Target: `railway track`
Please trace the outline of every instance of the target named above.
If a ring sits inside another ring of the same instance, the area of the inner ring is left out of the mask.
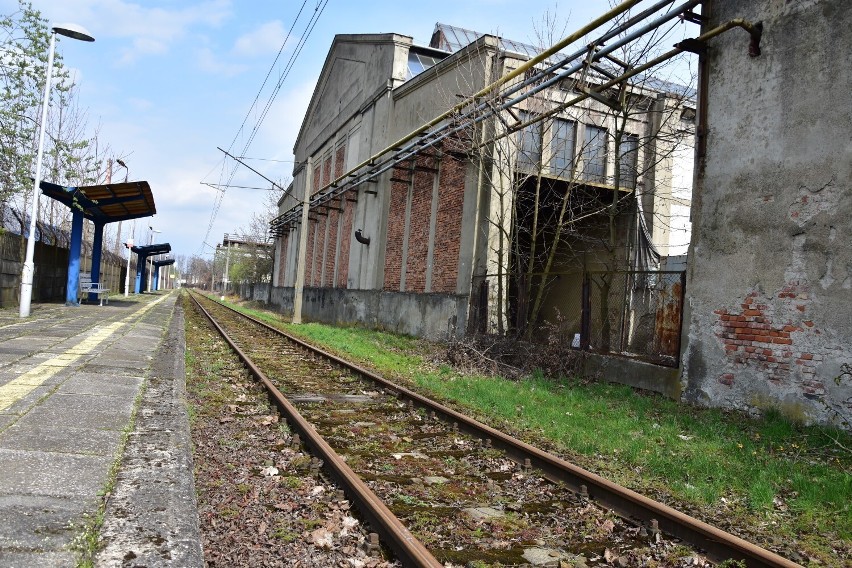
[[[406,566],[464,566],[477,561],[486,565],[636,565],[652,561],[664,566],[693,565],[728,559],[744,560],[748,566],[790,567],[799,565],[600,477],[332,355],[319,350],[279,330],[194,293],[191,298],[261,383],[295,432],[341,486],[365,518]]]

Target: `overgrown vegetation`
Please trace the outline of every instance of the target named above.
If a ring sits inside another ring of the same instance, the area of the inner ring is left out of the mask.
[[[535,328],[537,341],[528,340],[518,334],[504,335],[479,335],[451,341],[446,348],[446,358],[458,371],[469,374],[483,374],[498,375],[507,379],[520,379],[537,372],[555,378],[575,377],[580,373],[586,352],[571,348],[571,343],[565,339],[571,335],[566,331],[565,323],[560,317],[554,322],[544,322]]]
[[[387,333],[353,328],[337,328],[320,324],[288,325],[269,312],[245,310],[311,342],[395,380],[412,385],[434,397],[464,408],[488,423],[515,431],[523,438],[545,446],[614,481],[652,495],[727,530],[781,551],[806,565],[810,560],[832,566],[852,559],[852,453],[852,436],[835,430],[792,423],[773,411],[756,420],[735,412],[687,406],[657,395],[639,392],[625,386],[565,379],[555,381],[537,371],[512,380],[473,372],[463,372],[443,362],[444,346]]]

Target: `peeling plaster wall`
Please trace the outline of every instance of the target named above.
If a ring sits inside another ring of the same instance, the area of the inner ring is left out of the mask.
[[[708,51],[707,144],[703,170],[699,169],[693,204],[693,239],[690,249],[683,381],[685,398],[705,404],[753,409],[776,407],[792,417],[808,421],[837,422],[836,410],[852,416],[852,376],[842,376],[842,365],[852,363],[852,190],[852,69],[847,58],[852,49],[852,5],[846,0],[798,1],[794,2],[718,0],[712,3],[710,27],[737,17],[764,23],[761,57],[747,57],[748,36],[737,28],[710,42]]]

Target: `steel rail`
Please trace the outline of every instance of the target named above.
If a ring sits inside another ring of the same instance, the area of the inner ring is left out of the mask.
[[[384,503],[360,478],[316,431],[311,425],[230,337],[193,294],[190,294],[194,302],[250,371],[266,388],[270,398],[285,416],[290,426],[296,430],[313,453],[320,457],[338,482],[344,487],[346,492],[358,506],[359,510],[377,531],[383,536],[385,541],[405,566],[421,568],[442,568],[443,566],[388,508]]]
[[[442,416],[447,422],[457,423],[458,429],[481,439],[491,440],[492,445],[503,450],[513,459],[521,463],[529,460],[531,465],[543,471],[547,479],[565,484],[573,490],[611,509],[623,517],[681,539],[702,550],[714,561],[722,561],[727,559],[744,560],[749,567],[783,568],[801,568],[801,565],[627,488],[621,486],[587,470],[526,443],[400,385],[392,382],[369,370],[352,363],[277,328],[211,298],[210,300],[283,337],[309,351],[326,358],[343,367],[372,380],[423,408]]]

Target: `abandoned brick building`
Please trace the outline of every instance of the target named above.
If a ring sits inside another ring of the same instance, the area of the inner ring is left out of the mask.
[[[659,257],[685,251],[690,197],[694,106],[687,89],[646,78],[608,96],[622,98],[624,111],[603,96],[561,109],[557,108],[594,81],[590,74],[578,73],[576,80],[560,82],[468,130],[463,131],[309,212],[307,235],[303,308],[306,319],[345,323],[356,322],[415,335],[434,335],[478,330],[499,331],[552,319],[559,313],[573,313],[566,333],[579,332],[582,273],[591,269],[657,268]],[[410,37],[395,34],[335,36],[294,148],[297,165],[291,190],[280,203],[281,216],[273,225],[277,246],[274,294],[281,305],[290,308],[298,267],[299,221],[291,221],[309,183],[312,194],[429,120],[536,55],[539,49],[515,42],[438,23],[429,47],[414,45]],[[608,257],[600,243],[608,241],[608,211],[614,212],[613,257]],[[568,212],[557,220],[562,196],[570,196]],[[507,137],[496,135],[524,121],[530,122]],[[554,110],[560,111],[540,123],[528,120]],[[534,202],[544,214],[533,221]],[[530,255],[534,232],[539,253]]]

